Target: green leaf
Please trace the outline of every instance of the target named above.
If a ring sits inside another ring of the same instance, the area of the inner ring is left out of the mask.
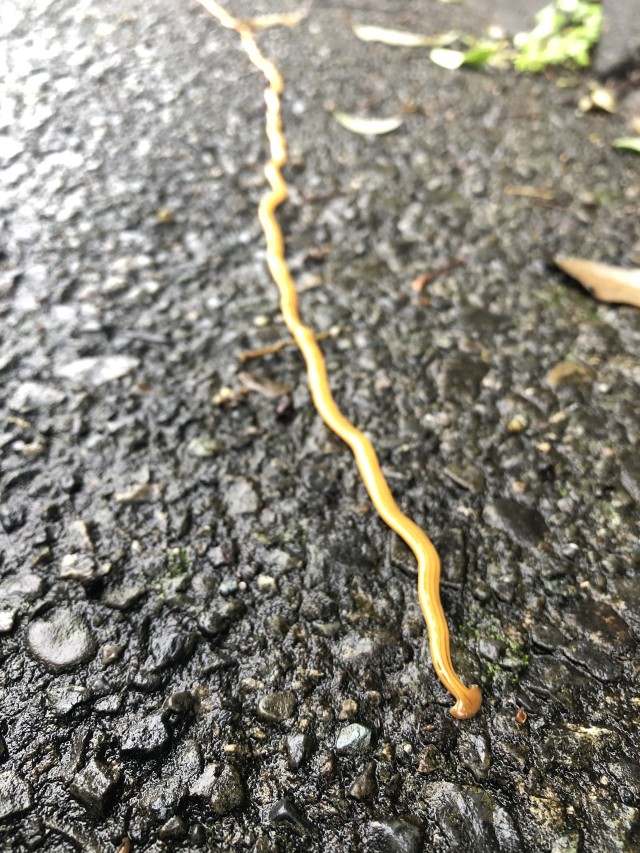
[[[335,108],[332,113],[335,120],[343,127],[353,133],[363,135],[383,135],[394,131],[400,127],[403,123],[402,117],[375,118],[363,117],[345,113]]]
[[[539,11],[536,16],[536,26],[531,32],[519,33],[514,37],[514,46],[518,52],[514,62],[516,69],[523,71],[540,71],[548,66],[559,65],[588,66],[590,59],[590,51],[597,42],[602,28],[603,12],[601,4],[584,0],[557,0]]]
[[[484,67],[489,61],[495,57],[501,48],[501,44],[486,42],[479,42],[465,51],[461,51],[443,48],[438,48],[431,51],[430,57],[433,62],[438,65],[449,70],[454,70],[464,65],[468,65],[474,67]]]
[[[479,43],[474,47],[465,52],[463,64],[475,67],[484,67],[496,54],[499,50],[500,46],[498,44],[486,43]]]
[[[612,143],[614,147],[634,151],[640,153],[640,136],[635,137],[624,137],[615,139]]]

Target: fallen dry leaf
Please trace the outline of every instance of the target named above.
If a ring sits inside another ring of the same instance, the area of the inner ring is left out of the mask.
[[[258,29],[262,30],[280,26],[290,28],[297,26],[303,20],[307,17],[310,11],[311,3],[307,3],[305,6],[296,11],[289,13],[274,13],[253,17],[247,21],[248,25],[253,29]]]
[[[434,47],[451,45],[458,37],[458,33],[452,31],[431,36],[412,32],[370,25],[353,24],[352,28],[354,33],[360,40],[370,42],[377,42],[392,46],[405,47]]]
[[[603,87],[593,87],[589,93],[580,98],[578,106],[582,112],[587,112],[593,110],[599,110],[611,113],[615,113],[617,108],[615,93],[611,90]]]
[[[399,117],[381,118],[370,118],[347,114],[341,111],[336,109],[332,114],[335,120],[343,127],[353,133],[364,135],[380,135],[389,133],[399,128],[403,123],[403,119]]]
[[[640,307],[640,269],[630,269],[577,258],[568,258],[556,257],[553,262],[567,274],[578,281],[598,300],[604,302],[622,303]]]
[[[239,379],[247,389],[254,391],[268,398],[278,398],[290,392],[290,388],[282,383],[273,380],[260,378],[248,372],[241,372],[237,375]]]
[[[464,63],[465,59],[465,55],[463,51],[449,49],[447,48],[436,48],[431,51],[430,55],[431,61],[443,68],[450,70],[454,70],[460,68]]]

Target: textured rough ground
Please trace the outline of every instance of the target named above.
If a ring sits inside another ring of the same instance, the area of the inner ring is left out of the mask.
[[[458,724],[446,714],[450,701],[432,672],[410,556],[373,515],[347,451],[325,430],[310,406],[300,358],[293,349],[241,366],[238,355],[284,337],[256,218],[264,155],[262,85],[235,43],[193,4],[153,0],[145,4],[10,0],[2,9],[2,250],[0,280],[1,479],[0,540],[0,844],[5,850],[112,851],[127,837],[134,850],[373,851],[630,851],[638,849],[638,656],[640,311],[597,304],[546,264],[549,253],[577,254],[615,263],[640,263],[638,159],[608,145],[627,130],[627,106],[615,117],[575,112],[578,90],[508,73],[446,73],[417,53],[356,42],[345,23],[345,8],[361,21],[432,30],[483,24],[473,4],[430,4],[428,22],[415,4],[321,4],[298,29],[268,31],[260,39],[286,75],[291,201],[281,213],[308,323],[334,332],[324,345],[338,402],[373,437],[401,506],[429,529],[444,557],[443,595],[460,674],[481,683],[487,701],[476,720]],[[327,113],[330,101],[347,111],[407,115],[400,132],[374,140],[349,135]],[[465,261],[415,295],[412,280],[459,257]],[[553,193],[546,201],[512,193],[522,185]],[[241,390],[257,380],[274,395]]]

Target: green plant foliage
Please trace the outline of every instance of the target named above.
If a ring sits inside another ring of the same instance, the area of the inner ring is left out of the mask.
[[[536,16],[536,27],[530,32],[517,34],[514,39],[514,46],[516,53],[514,64],[517,70],[534,72],[542,70],[548,66],[557,66],[564,65],[586,67],[590,61],[590,52],[599,39],[603,20],[603,11],[600,3],[583,0],[557,0],[539,11]]]
[[[623,137],[616,139],[613,143],[614,147],[634,151],[640,154],[640,136],[635,137]]]

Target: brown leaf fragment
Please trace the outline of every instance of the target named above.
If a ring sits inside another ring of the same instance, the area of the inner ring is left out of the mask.
[[[304,6],[294,12],[286,13],[272,13],[258,16],[251,18],[246,22],[251,29],[255,29],[262,30],[280,26],[288,28],[294,28],[308,16],[311,8],[311,1]]]
[[[238,356],[239,361],[244,364],[248,361],[269,355],[275,354],[288,347],[296,346],[294,338],[287,338],[254,350],[241,352]],[[336,328],[332,328],[331,330],[315,334],[316,341],[321,341],[331,337],[336,337],[340,331]]]
[[[241,363],[244,363],[251,360],[279,352],[286,347],[295,345],[295,341],[291,338],[277,341],[275,343],[253,350],[240,353],[238,357]]]
[[[632,269],[614,266],[578,258],[571,258],[554,257],[554,263],[568,275],[575,279],[597,299],[603,302],[622,303],[640,307],[640,269]]]
[[[464,260],[461,258],[456,258],[451,261],[441,266],[435,268],[414,279],[411,283],[411,287],[414,292],[421,293],[425,286],[439,276],[448,272],[460,265],[464,264]]]
[[[545,379],[547,384],[554,390],[558,388],[562,385],[576,385],[589,382],[592,378],[591,372],[586,368],[573,362],[565,360],[558,363],[547,372]]]
[[[130,504],[153,503],[160,501],[165,489],[165,484],[157,483],[146,483],[144,484],[134,484],[130,486],[122,491],[115,494],[115,500],[117,503]]]
[[[552,201],[555,199],[555,195],[553,191],[528,185],[509,185],[504,188],[504,194],[512,196],[517,196],[536,199],[544,201]]]
[[[515,717],[515,721],[520,725],[524,725],[527,720],[527,714],[524,708],[520,707],[517,712]]]
[[[272,380],[259,378],[254,374],[247,372],[240,372],[237,377],[247,389],[254,391],[268,398],[275,399],[287,394],[290,390],[285,384]]]

